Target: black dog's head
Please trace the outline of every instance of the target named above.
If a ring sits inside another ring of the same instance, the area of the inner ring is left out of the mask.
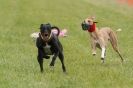
[[[50,39],[51,35],[51,28],[52,28],[50,24],[49,23],[47,24],[41,24],[40,27],[40,34],[41,38],[45,41],[48,41]]]

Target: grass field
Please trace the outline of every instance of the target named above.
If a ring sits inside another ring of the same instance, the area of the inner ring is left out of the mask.
[[[120,5],[113,0],[0,0],[0,88],[132,88],[133,86],[133,7],[128,7],[126,4]],[[48,22],[61,28],[67,28],[69,37],[65,38],[59,38],[64,47],[65,63],[67,69],[68,75],[63,74],[60,61],[57,58],[55,65],[54,72],[50,70],[49,64],[51,60],[44,60],[44,66],[45,70],[44,73],[40,73],[40,69],[36,57],[37,53],[37,49],[34,43],[30,37],[30,34],[33,32],[39,31],[39,27],[41,23],[46,23]],[[107,26],[111,27],[114,31],[121,27],[122,32],[117,33],[119,41],[120,50],[125,60],[125,62],[121,65],[120,59],[116,53],[115,53],[110,44],[107,50],[107,56],[105,65],[100,63],[100,50],[97,51],[97,56],[93,57],[91,54],[91,50],[88,33],[81,30],[80,24],[86,17],[91,15],[95,15],[98,22],[97,27]]]

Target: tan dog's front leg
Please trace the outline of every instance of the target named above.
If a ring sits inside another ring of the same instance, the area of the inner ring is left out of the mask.
[[[96,43],[92,37],[91,39],[91,43],[92,51],[92,55],[95,56],[96,54]]]

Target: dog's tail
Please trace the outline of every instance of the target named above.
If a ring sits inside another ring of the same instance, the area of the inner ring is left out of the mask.
[[[60,29],[58,27],[54,26],[51,28],[51,32],[52,32],[58,36],[59,36],[60,32]]]
[[[118,44],[117,43],[118,41],[116,35],[113,31],[110,31],[109,37],[110,35],[110,41],[114,50],[118,53],[122,61],[123,61],[123,57],[122,57],[118,48]]]

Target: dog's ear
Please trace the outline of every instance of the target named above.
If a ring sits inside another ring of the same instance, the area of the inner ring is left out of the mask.
[[[95,16],[91,16],[91,19],[94,20],[95,20]]]
[[[95,22],[93,23],[97,23],[99,22]]]
[[[50,23],[45,24],[47,25],[47,30],[48,28],[51,32],[52,27]]]
[[[90,19],[94,21],[96,17],[94,16],[89,16],[88,19]]]
[[[44,24],[41,24],[39,29],[42,29],[43,25]]]
[[[49,23],[45,24],[51,26],[51,24]]]
[[[39,34],[39,38],[41,38],[41,34],[39,32],[38,36]]]

